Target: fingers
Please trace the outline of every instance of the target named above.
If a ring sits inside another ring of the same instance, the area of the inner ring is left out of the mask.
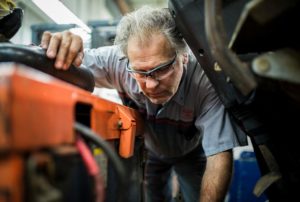
[[[67,69],[72,63],[76,66],[78,66],[81,64],[83,56],[83,44],[82,40],[79,36],[75,35],[72,36],[72,41],[69,47],[68,51],[64,64],[63,69]]]
[[[51,34],[49,31],[45,31],[42,36],[41,42],[40,46],[45,49],[47,49],[52,35]]]
[[[78,36],[74,34],[69,31],[63,31],[65,32],[52,33],[48,32],[44,32],[42,38],[41,44],[42,48],[43,48],[47,49],[46,55],[50,58],[56,58],[55,61],[55,68],[59,69],[63,69],[65,70],[69,68],[69,66],[73,63],[75,66],[79,66],[81,64],[83,56],[83,44],[82,39]]]
[[[80,53],[79,52],[73,63],[74,66],[79,67],[81,65],[83,58],[84,55],[82,50]]]
[[[52,35],[48,44],[47,51],[46,53],[49,58],[53,58],[58,57],[57,53],[60,49],[60,46],[62,38],[62,33],[56,33],[52,34]],[[56,61],[55,65],[57,68],[56,63],[58,62],[57,58]]]
[[[56,40],[52,40],[54,41],[54,43],[50,45],[53,45],[53,49],[56,50],[58,49],[58,51],[56,55],[55,67],[59,69],[68,69],[69,65],[67,67],[66,64],[66,58],[67,58],[70,51],[69,50],[70,47],[72,42],[72,37],[70,32],[64,32],[60,35],[54,35],[53,38],[57,37],[58,40],[56,41],[60,41],[60,44],[55,43]],[[59,47],[56,46],[60,45],[59,46]],[[50,48],[49,46],[49,48],[48,51]]]

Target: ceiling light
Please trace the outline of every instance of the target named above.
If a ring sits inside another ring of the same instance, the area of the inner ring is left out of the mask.
[[[75,24],[77,25],[86,31],[86,32],[91,33],[91,29],[84,23],[72,12],[61,2],[58,0],[50,0],[52,1],[46,0],[32,0],[32,2],[36,4],[39,8],[51,18],[55,23],[60,24]]]

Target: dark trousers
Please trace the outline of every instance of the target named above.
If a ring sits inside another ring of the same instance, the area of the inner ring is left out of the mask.
[[[200,186],[206,163],[206,158],[202,149],[199,145],[198,147],[189,153],[181,157],[171,158],[160,158],[149,150],[146,164],[145,175],[145,192],[146,202],[170,202],[174,201],[172,194],[172,184],[171,179],[173,175],[176,175],[179,183],[179,187],[185,202],[195,202],[199,200]]]

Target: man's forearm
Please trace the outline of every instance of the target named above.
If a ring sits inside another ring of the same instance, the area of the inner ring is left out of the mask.
[[[232,155],[232,151],[227,151],[208,157],[207,159],[207,163],[205,172],[203,177],[200,194],[200,201],[203,202],[223,202],[227,193],[231,178],[232,174],[232,162],[233,164]]]

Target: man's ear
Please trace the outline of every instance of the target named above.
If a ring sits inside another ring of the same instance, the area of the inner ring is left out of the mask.
[[[183,53],[183,64],[185,64],[185,66],[188,62],[189,58],[187,53]]]

